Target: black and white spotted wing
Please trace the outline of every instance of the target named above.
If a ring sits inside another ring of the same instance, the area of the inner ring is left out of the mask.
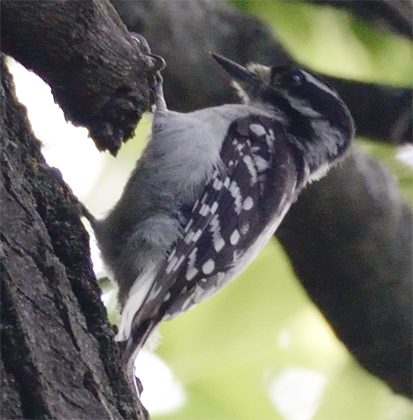
[[[192,210],[182,238],[177,241],[167,260],[159,272],[145,301],[135,318],[133,325],[139,325],[143,320],[157,318],[158,322],[175,317],[201,301],[213,295],[239,274],[251,261],[274,232],[279,222],[296,196],[297,165],[281,127],[275,124],[273,119],[256,115],[235,121],[230,127],[221,151],[221,159],[227,171],[216,170],[213,178],[206,185],[199,199]],[[252,257],[241,263],[248,250],[252,252]],[[236,272],[234,266],[239,267]]]

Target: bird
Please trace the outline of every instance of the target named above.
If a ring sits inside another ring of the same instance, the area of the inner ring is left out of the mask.
[[[134,360],[148,338],[161,322],[175,318],[201,302],[213,296],[238,276],[254,259],[274,234],[292,204],[306,185],[319,179],[349,153],[355,129],[350,112],[335,90],[307,69],[291,66],[272,67],[254,63],[243,66],[221,55],[210,53],[216,62],[228,73],[242,103],[220,105],[185,113],[172,111],[167,108],[163,92],[163,79],[159,72],[153,81],[155,107],[150,140],[129,179],[119,200],[103,219],[96,219],[86,211],[86,216],[91,222],[104,263],[118,287],[118,305],[120,317],[116,339],[122,347],[125,373],[132,382]]]

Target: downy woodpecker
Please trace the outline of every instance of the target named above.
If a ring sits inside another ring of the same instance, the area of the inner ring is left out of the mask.
[[[251,263],[275,232],[289,208],[305,185],[318,179],[345,156],[354,134],[354,125],[347,107],[333,89],[308,71],[293,67],[269,67],[254,63],[243,67],[219,55],[211,55],[231,76],[244,104],[229,104],[186,113],[168,111],[163,95],[162,78],[158,73],[154,88],[156,99],[151,138],[128,182],[119,201],[103,220],[91,220],[103,259],[119,288],[118,296],[120,319],[117,340],[123,342],[125,368],[129,377],[133,376],[133,363],[139,350],[159,323],[176,317],[215,294],[233,280]]]

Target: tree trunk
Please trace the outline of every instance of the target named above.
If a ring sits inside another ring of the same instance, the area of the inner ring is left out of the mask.
[[[36,73],[51,87],[54,98],[64,112],[66,118],[75,124],[87,127],[99,150],[108,150],[115,155],[123,142],[132,137],[135,128],[142,115],[149,107],[149,87],[146,79],[150,73],[136,41],[131,36],[108,0],[32,1],[8,1],[2,1],[1,20],[1,46],[2,50]]]
[[[2,77],[0,91],[2,103],[0,116],[1,134],[0,154],[1,158],[0,192],[1,196],[1,362],[2,392],[1,417],[5,419],[19,418],[88,419],[128,419],[136,418],[132,397],[121,370],[113,330],[107,319],[106,311],[100,299],[100,290],[91,268],[88,235],[80,221],[77,203],[58,171],[47,166],[40,152],[40,144],[32,133],[24,107],[17,102],[12,81],[1,55]]]

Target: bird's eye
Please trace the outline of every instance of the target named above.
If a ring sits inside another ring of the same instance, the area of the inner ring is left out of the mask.
[[[275,68],[272,77],[273,84],[280,87],[284,88],[288,88],[300,86],[303,82],[304,78],[303,74],[297,69],[286,68],[280,67],[282,68]]]
[[[295,71],[291,73],[287,79],[287,83],[292,86],[297,86],[301,85],[303,81],[303,77],[301,73]]]

